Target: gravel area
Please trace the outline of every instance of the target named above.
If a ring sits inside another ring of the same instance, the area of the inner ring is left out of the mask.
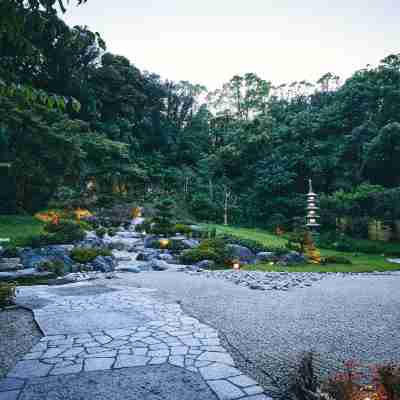
[[[329,367],[337,366],[340,360],[355,359],[365,363],[373,363],[393,360],[400,361],[400,275],[327,275],[324,279],[313,282],[312,286],[304,288],[292,288],[288,291],[270,290],[272,291],[250,290],[222,279],[208,278],[176,272],[151,272],[138,274],[123,274],[123,285],[128,284],[160,289],[165,295],[181,302],[185,311],[218,329],[230,343],[233,356],[244,370],[255,377],[266,386],[272,383],[279,384],[285,381],[288,369],[303,351],[312,350],[318,352]]]
[[[20,358],[26,354],[40,339],[42,336],[33,319],[32,313],[31,312],[21,308],[17,308],[0,311],[0,379],[6,376],[8,371],[12,369]]]

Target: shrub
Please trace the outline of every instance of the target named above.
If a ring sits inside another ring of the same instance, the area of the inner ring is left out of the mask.
[[[112,237],[115,236],[118,230],[119,229],[113,228],[109,228],[108,231],[108,235]]]
[[[7,246],[3,252],[2,256],[6,258],[14,258],[18,257],[19,253],[18,248],[15,246],[9,246],[8,248]]]
[[[85,236],[85,232],[80,225],[76,222],[68,220],[64,220],[56,224],[50,223],[45,226],[45,231],[49,233],[55,235],[50,239],[48,240],[53,241],[56,243],[67,244],[72,243],[76,241],[82,240]]]
[[[227,246],[227,244],[224,240],[220,238],[214,239],[207,239],[202,241],[199,247],[190,250],[184,251],[181,255],[180,259],[182,263],[187,264],[195,264],[195,263],[206,259],[211,260],[215,262],[216,267],[221,268],[226,267],[231,264],[232,258],[231,252]]]
[[[188,235],[192,233],[192,228],[191,230],[190,226],[183,224],[177,224],[173,227],[174,233],[182,233],[180,234]]]
[[[47,271],[45,272],[50,272],[56,275],[56,276],[60,276],[64,274],[65,268],[64,264],[62,261],[58,260],[53,260],[55,261],[45,261],[41,263],[38,267],[38,271],[42,272]]]
[[[185,249],[185,247],[182,242],[183,241],[177,240],[170,240],[168,244],[167,249],[169,250],[173,253],[178,253]]]
[[[151,232],[155,234],[161,234],[168,235],[174,233],[174,226],[172,222],[173,214],[174,202],[169,199],[165,199],[158,204],[156,214],[153,219],[154,224],[151,229]]]
[[[0,281],[0,308],[13,304],[13,303],[15,299],[15,295],[16,287],[14,283],[1,283]]]
[[[103,227],[102,228],[98,228],[95,232],[98,237],[103,238],[107,233],[107,229]]]
[[[237,237],[233,235],[222,235],[224,236],[217,236],[226,242],[224,243],[230,244],[234,244],[246,247],[253,251],[254,253],[263,252],[273,252],[279,255],[287,254],[288,250],[281,246],[267,246],[255,240],[249,239],[245,239]]]
[[[150,220],[144,220],[141,224],[137,224],[135,227],[135,231],[138,232],[144,232],[142,231],[150,232],[151,230],[151,224]]]
[[[352,261],[344,257],[338,256],[327,256],[329,257],[322,258],[321,263],[324,264],[336,264],[351,265],[352,263]]]
[[[93,230],[94,227],[93,226],[90,222],[82,220],[80,220],[76,222],[80,227],[82,229],[85,231],[89,231]]]
[[[112,255],[111,251],[107,249],[93,248],[76,248],[71,251],[70,256],[72,259],[74,261],[81,264],[85,264],[90,262],[94,260],[96,257],[101,256],[110,256]]]

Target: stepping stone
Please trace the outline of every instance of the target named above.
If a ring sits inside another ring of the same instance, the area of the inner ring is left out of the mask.
[[[228,353],[212,352],[205,352],[199,356],[197,360],[200,361],[211,361],[225,364],[234,365],[234,362],[232,358]]]
[[[144,366],[148,363],[150,359],[149,357],[132,355],[119,355],[117,358],[116,364],[115,364],[114,368],[123,368],[140,366]]]
[[[240,376],[229,378],[229,381],[236,385],[237,386],[242,387],[246,387],[250,386],[257,385],[257,382],[245,375],[240,375]]]
[[[6,378],[1,380],[0,381],[0,392],[16,390],[20,389],[24,384],[24,381],[19,379],[13,378]]]
[[[91,359],[86,359],[84,365],[84,371],[108,370],[110,370],[115,360],[115,358],[95,358]]]
[[[216,379],[214,380],[220,379],[224,379],[236,376],[241,375],[240,371],[237,369],[227,365],[223,364],[214,364],[209,366],[208,366],[201,368],[200,367],[200,372],[204,379],[207,380]]]
[[[6,376],[8,377],[23,378],[38,377],[42,377],[47,376],[50,371],[53,365],[48,365],[41,362],[37,360],[24,360],[17,363],[16,367]]]
[[[235,386],[231,383],[225,380],[216,380],[214,381],[209,381],[207,382],[211,388],[215,391],[218,396],[220,400],[232,400],[237,399],[241,397],[243,397],[244,393],[243,394],[242,390]]]

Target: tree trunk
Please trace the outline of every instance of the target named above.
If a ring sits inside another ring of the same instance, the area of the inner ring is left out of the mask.
[[[224,225],[228,225],[228,205],[229,201],[230,193],[228,189],[226,189],[225,192],[224,210]]]

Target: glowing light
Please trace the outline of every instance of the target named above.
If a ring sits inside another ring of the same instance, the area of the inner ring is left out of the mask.
[[[236,260],[233,264],[233,269],[238,270],[240,269],[240,263],[237,261]]]
[[[169,240],[167,239],[160,239],[159,244],[160,242],[160,246],[163,248],[166,248],[168,246],[169,242]]]

